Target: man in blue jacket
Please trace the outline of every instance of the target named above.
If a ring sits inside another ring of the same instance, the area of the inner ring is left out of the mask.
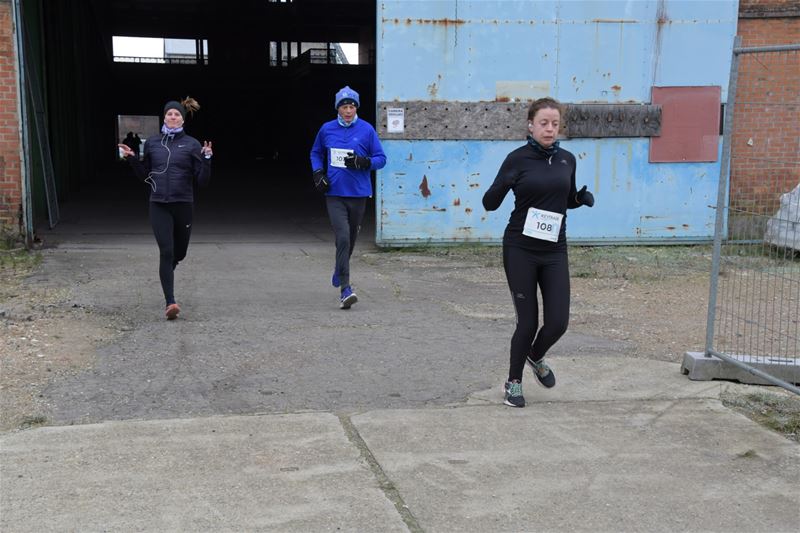
[[[357,110],[360,104],[359,94],[347,85],[335,94],[335,108],[338,114],[337,118],[323,124],[316,137],[310,153],[315,188],[326,195],[327,210],[335,234],[336,246],[336,260],[331,285],[341,288],[340,309],[349,309],[358,299],[350,284],[350,267],[349,263],[365,211],[367,198],[373,195],[370,171],[383,168],[386,163],[386,157],[374,127],[357,116]]]

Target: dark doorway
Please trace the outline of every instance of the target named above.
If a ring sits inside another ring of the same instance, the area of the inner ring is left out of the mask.
[[[308,152],[320,124],[335,117],[334,94],[341,87],[348,84],[362,94],[360,117],[375,124],[375,0],[324,1],[320,0],[249,0],[245,1],[205,0],[23,0],[23,22],[34,44],[33,59],[42,72],[42,88],[46,98],[49,135],[60,203],[67,207],[64,221],[75,221],[84,210],[107,200],[141,202],[145,192],[118,160],[113,145],[127,132],[118,132],[119,116],[159,116],[166,101],[192,95],[203,108],[186,123],[186,132],[200,140],[213,140],[215,155],[211,188],[199,192],[197,201],[204,212],[224,218],[234,211],[246,219],[258,220],[257,212],[264,210],[297,213],[307,210],[324,212],[323,202],[311,186]],[[178,42],[159,60],[114,52],[114,36],[168,39]],[[46,206],[40,199],[33,202],[38,231],[46,228]],[[343,56],[338,43],[358,43],[357,65]]]

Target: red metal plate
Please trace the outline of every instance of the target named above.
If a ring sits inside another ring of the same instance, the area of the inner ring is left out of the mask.
[[[721,90],[720,86],[704,86],[702,87],[652,87],[652,103],[662,105],[661,128],[661,137],[651,137],[650,141],[649,162],[717,162],[719,145],[721,137],[719,133]]]

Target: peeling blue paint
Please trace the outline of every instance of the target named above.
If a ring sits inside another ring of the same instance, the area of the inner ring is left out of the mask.
[[[651,86],[721,86],[723,103],[726,99],[732,46],[738,18],[738,1],[643,0],[459,1],[413,2],[386,0],[378,3],[377,100],[495,101],[500,83],[504,91],[528,81],[549,85],[551,95],[565,102],[650,103]],[[613,242],[706,241],[713,238],[716,192],[721,163],[648,163],[649,138],[568,139],[561,143],[578,157],[578,186],[585,184],[595,191],[596,207],[568,212],[570,242]],[[378,244],[480,241],[499,242],[513,203],[511,195],[497,212],[485,213],[480,201],[506,154],[524,142],[522,131],[519,141],[383,141],[390,164],[377,174]],[[423,176],[429,195],[422,194]]]
[[[562,142],[562,146],[574,153],[598,153],[578,161],[576,181],[578,186],[593,185],[597,205],[590,209],[582,208],[568,212],[567,225],[571,242],[627,242],[657,238],[697,241],[707,240],[713,235],[715,210],[708,206],[715,204],[719,163],[648,163],[649,141],[645,139],[610,142],[581,139]],[[409,241],[446,242],[463,239],[462,233],[468,233],[469,241],[499,242],[513,206],[513,194],[509,195],[497,211],[487,213],[482,206],[482,196],[493,180],[506,154],[522,144],[508,141],[438,141],[412,144],[419,160],[444,157],[450,165],[433,172],[423,162],[405,169],[406,176],[393,175],[392,179],[378,181],[377,200],[381,215],[379,244],[402,244]],[[412,141],[384,141],[384,148],[390,161],[400,153],[407,151]],[[426,198],[419,192],[419,185],[424,175],[431,193]],[[612,187],[614,179],[627,184],[625,189]],[[464,144],[469,147],[470,157],[464,157]]]

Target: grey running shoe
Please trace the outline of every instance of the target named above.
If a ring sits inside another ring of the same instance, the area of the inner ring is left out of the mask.
[[[549,388],[555,387],[556,380],[552,370],[545,362],[543,358],[538,361],[533,361],[529,355],[526,361],[531,368],[534,375],[542,386]]]
[[[525,400],[522,391],[521,383],[517,380],[509,382],[505,382],[504,387],[504,403],[509,406],[516,407],[525,407]]]

